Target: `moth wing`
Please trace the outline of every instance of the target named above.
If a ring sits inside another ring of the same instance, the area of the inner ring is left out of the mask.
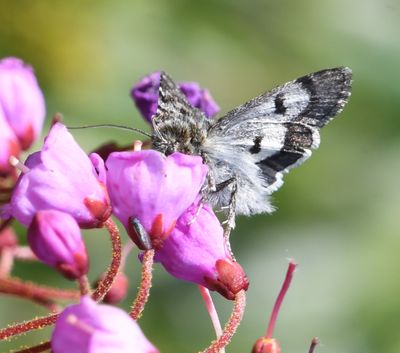
[[[180,90],[178,86],[174,81],[168,74],[164,72],[160,72],[160,84],[158,94],[158,105],[156,114],[153,119],[153,123],[156,127],[157,123],[164,122],[168,121],[170,119],[177,118],[181,116],[195,116],[202,113],[198,109],[192,106],[187,100],[184,94]]]
[[[316,72],[287,83],[261,95],[236,108],[212,125],[209,131],[209,143],[218,146],[222,149],[231,149],[241,153],[243,158],[253,160],[258,166],[265,181],[268,193],[272,193],[282,185],[283,174],[306,160],[311,154],[311,149],[317,148],[319,144],[319,129],[325,125],[344,108],[351,91],[351,70],[345,66]]]

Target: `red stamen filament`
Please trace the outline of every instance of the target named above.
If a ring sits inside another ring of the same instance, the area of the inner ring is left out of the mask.
[[[207,348],[203,353],[218,353],[228,345],[231,339],[235,333],[243,317],[244,312],[246,304],[246,298],[245,291],[241,290],[235,297],[235,302],[233,310],[231,315],[223,331],[222,335]]]
[[[320,342],[318,338],[316,337],[314,337],[311,342],[310,348],[309,349],[309,353],[314,353],[315,348]]]
[[[290,286],[293,276],[293,274],[297,266],[297,265],[294,261],[290,261],[284,282],[276,300],[275,304],[272,311],[268,326],[266,333],[265,338],[272,338],[273,336],[273,332],[275,327],[276,321],[281,305],[286,294]]]
[[[67,323],[89,334],[93,334],[95,332],[95,328],[94,328],[88,324],[81,320],[75,315],[71,314],[66,319]]]
[[[30,171],[30,169],[22,163],[14,156],[10,156],[9,161],[10,165],[14,167],[20,171],[25,174],[26,173]]]
[[[150,289],[152,285],[152,273],[154,258],[154,253],[156,252],[152,249],[144,252],[142,264],[142,272],[141,281],[138,293],[132,305],[130,315],[134,320],[138,320],[141,316],[148,299],[150,293]]]

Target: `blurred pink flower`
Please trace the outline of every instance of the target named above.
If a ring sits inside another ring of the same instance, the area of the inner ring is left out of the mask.
[[[136,322],[126,313],[121,309],[108,305],[102,305],[96,304],[90,297],[86,296],[81,298],[81,303],[68,306],[60,315],[55,325],[51,340],[51,345],[53,353],[132,353],[158,353],[158,351],[147,339]]]
[[[22,149],[26,150],[37,139],[41,132],[45,116],[45,103],[43,94],[39,87],[32,68],[17,58],[10,57],[0,60],[0,105],[9,124],[18,138]]]
[[[2,176],[4,177],[10,174],[14,173],[14,167],[11,166],[9,162],[10,157],[13,156],[18,157],[20,152],[20,145],[18,140],[14,133],[7,122],[0,105],[0,177]]]

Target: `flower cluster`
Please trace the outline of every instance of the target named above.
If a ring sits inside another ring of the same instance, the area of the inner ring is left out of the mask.
[[[135,143],[133,149],[109,153],[103,158],[97,153],[85,154],[62,122],[54,121],[40,150],[29,155],[24,164],[17,160],[19,151],[28,149],[40,133],[45,113],[44,100],[31,68],[18,59],[9,58],[0,61],[0,133],[0,174],[4,180],[13,175],[13,180],[8,188],[9,196],[1,199],[0,254],[2,260],[6,251],[18,260],[25,249],[25,259],[38,260],[55,269],[67,279],[77,281],[81,293],[39,287],[31,283],[22,283],[11,277],[11,267],[0,272],[0,292],[17,295],[31,299],[55,312],[48,317],[31,320],[28,325],[21,324],[0,330],[0,340],[48,325],[56,324],[50,341],[32,348],[36,353],[51,348],[54,353],[85,352],[155,353],[159,350],[145,338],[137,323],[149,295],[153,261],[160,263],[173,277],[197,284],[209,304],[209,291],[216,291],[226,298],[235,302],[232,315],[224,331],[218,332],[218,338],[205,352],[218,352],[228,343],[240,322],[245,307],[245,293],[250,283],[243,269],[233,256],[222,226],[211,207],[202,198],[201,190],[207,178],[208,168],[200,156],[187,155],[177,152],[166,156],[155,150],[142,150],[140,142]],[[89,261],[81,229],[95,229],[106,226],[112,240],[113,256],[110,268],[98,278],[93,291],[87,277]],[[130,315],[118,308],[98,303],[103,299],[108,304],[116,304],[125,297],[129,283],[124,271],[125,259],[134,244],[141,251],[142,281]],[[132,90],[132,97],[144,118],[149,122],[157,111],[160,74],[156,72],[142,79]],[[211,119],[220,110],[208,91],[193,82],[179,83],[179,88],[190,104],[199,109]],[[8,224],[14,219],[26,226],[29,249],[19,246],[17,238]],[[130,239],[122,252],[118,229],[112,221],[114,215],[123,225]],[[254,347],[253,352],[279,352],[279,344],[266,350],[265,340],[273,339],[268,335]],[[74,299],[80,296],[80,302],[60,310],[57,300]],[[214,305],[207,305],[214,323],[216,319]]]

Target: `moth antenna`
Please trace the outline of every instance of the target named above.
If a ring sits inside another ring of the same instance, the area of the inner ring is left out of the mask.
[[[105,127],[110,128],[115,128],[137,132],[141,134],[150,138],[152,137],[152,135],[140,129],[136,128],[134,128],[122,125],[110,124],[97,124],[93,125],[75,126],[67,126],[67,128],[71,130],[74,129],[78,129],[97,128],[101,128]]]

